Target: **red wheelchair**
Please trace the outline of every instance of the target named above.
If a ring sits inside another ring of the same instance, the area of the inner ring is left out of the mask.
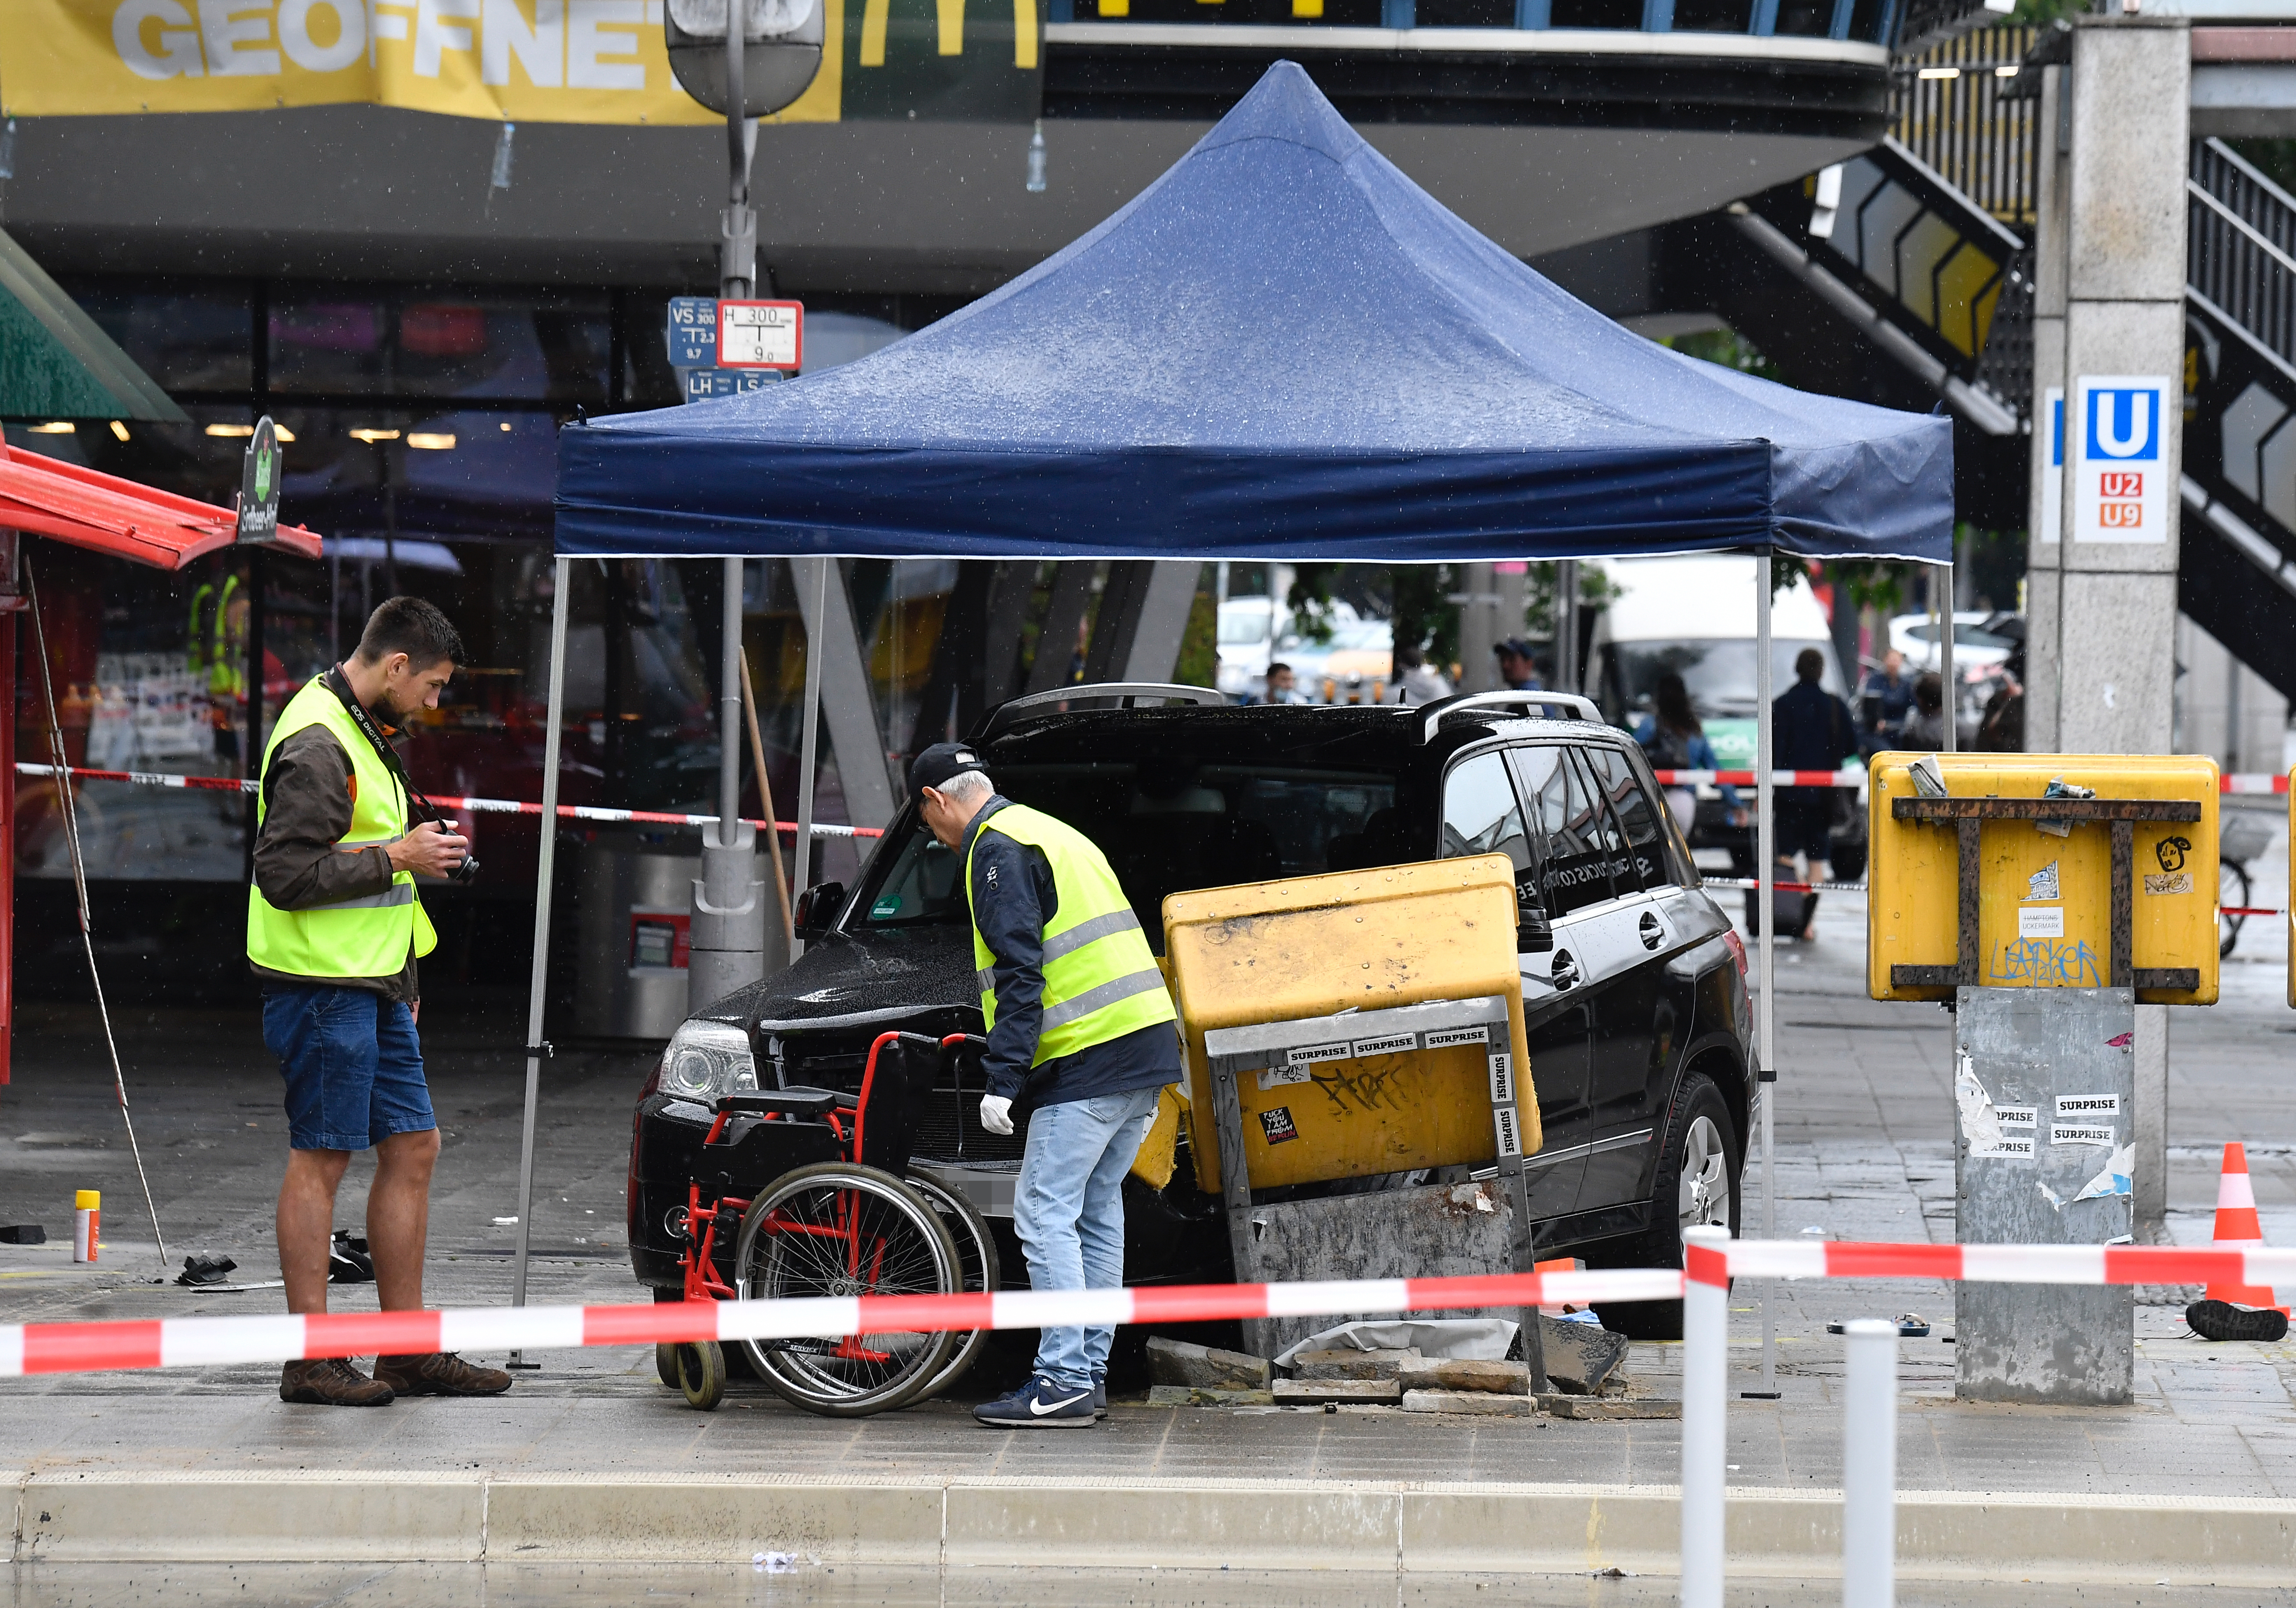
[[[998,1256],[986,1220],[969,1200],[908,1166],[918,1103],[944,1078],[953,1079],[986,1041],[887,1031],[873,1042],[857,1093],[801,1087],[720,1095],[682,1216],[684,1300],[760,1300],[973,1292],[998,1288]],[[985,1331],[943,1331],[736,1341],[753,1372],[791,1404],[830,1416],[863,1416],[906,1406],[949,1387],[973,1364],[988,1337]],[[699,1410],[713,1410],[724,1398],[728,1363],[719,1341],[659,1346],[657,1371]]]

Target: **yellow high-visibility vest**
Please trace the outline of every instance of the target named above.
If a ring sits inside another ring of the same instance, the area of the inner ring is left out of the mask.
[[[436,948],[436,933],[422,909],[411,872],[399,871],[382,892],[292,912],[277,909],[250,882],[246,939],[249,959],[267,970],[319,980],[393,976],[405,968],[410,948],[420,956]],[[349,756],[353,772],[353,819],[338,849],[394,843],[406,834],[409,810],[401,785],[321,676],[301,688],[282,712],[263,758],[265,774],[284,739],[314,724],[326,726]],[[267,811],[267,799],[258,792],[258,824]]]
[[[994,831],[1045,853],[1054,880],[1057,911],[1043,934],[1043,1016],[1032,1067],[1177,1018],[1161,974],[1131,906],[1101,850],[1086,835],[1047,814],[1010,804],[989,816],[973,840]],[[993,1029],[996,1018],[994,957],[975,921],[972,936],[984,1022]],[[970,905],[972,850],[968,850],[964,883]]]

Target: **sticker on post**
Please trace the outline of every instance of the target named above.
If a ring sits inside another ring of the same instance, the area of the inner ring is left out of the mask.
[[[2190,871],[2167,874],[2145,874],[2143,878],[2144,890],[2147,895],[2188,895],[2194,891],[2194,879]]]
[[[2133,1194],[2133,1144],[2116,1148],[2103,1169],[2088,1181],[2073,1199],[2078,1202]]]
[[[2062,906],[2044,906],[2030,908],[2018,909],[2018,934],[2021,939],[2048,938],[2062,938],[2065,934],[2064,911]]]
[[[1259,1087],[1264,1092],[1277,1087],[1307,1083],[1312,1080],[1312,1070],[1305,1064],[1267,1068],[1259,1072],[1257,1079]]]
[[[2120,1114],[2120,1102],[2117,1094],[2085,1095],[2059,1095],[2055,1103],[2055,1115],[2060,1120],[2115,1116]]]
[[[2060,1122],[2051,1125],[2049,1143],[2053,1145],[2082,1145],[2112,1146],[2116,1143],[2117,1136],[2115,1128],[2109,1125],[2068,1124]]]
[[[1516,1112],[1510,1105],[1496,1109],[1494,1112],[1498,1156],[1503,1159],[1518,1157],[1521,1154]]]
[[[1275,1107],[1258,1112],[1259,1119],[1262,1124],[1265,1142],[1271,1145],[1296,1139],[1299,1134],[1288,1107]]]
[[[1997,1112],[1988,1095],[1975,1074],[1972,1057],[1963,1054],[1954,1086],[1962,1133],[1968,1145],[1968,1154],[1976,1157],[2004,1154],[2004,1138]]]
[[[2038,1107],[2034,1106],[2004,1106],[1994,1107],[1996,1120],[2002,1130],[2021,1129],[2029,1138],[2038,1126]]]
[[[1429,1050],[1470,1045],[1480,1046],[1488,1043],[1488,1029],[1484,1025],[1428,1030],[1423,1037],[1424,1046]]]
[[[1492,1102],[1496,1105],[1513,1105],[1515,1097],[1513,1083],[1511,1053],[1500,1052],[1488,1055],[1488,1066]]]
[[[1414,1052],[1419,1046],[1418,1035],[1414,1031],[1376,1038],[1353,1040],[1351,1047],[1353,1056],[1359,1059],[1373,1056]]]
[[[1342,1042],[1293,1047],[1287,1052],[1287,1063],[1294,1068],[1351,1058],[1351,1045]]]
[[[2058,860],[2053,860],[2028,877],[2029,890],[2024,897],[2027,900],[2053,901],[2061,898],[2059,864]]]

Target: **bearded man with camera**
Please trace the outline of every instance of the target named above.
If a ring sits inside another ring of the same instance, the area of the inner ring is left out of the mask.
[[[335,1194],[354,1151],[377,1153],[365,1221],[381,1309],[420,1310],[430,1185],[440,1144],[417,1039],[418,961],[437,941],[416,890],[415,877],[465,877],[476,869],[464,841],[411,784],[390,738],[420,710],[435,707],[464,650],[443,612],[419,598],[398,596],[373,611],[354,656],[304,685],[282,710],[264,756],[247,929],[248,959],[262,986],[264,1042],[281,1064],[291,1144],[276,1211],[279,1255],[291,1314],[325,1313]],[[510,1387],[508,1373],[472,1366],[449,1352],[378,1357],[372,1378],[340,1358],[287,1362],[279,1389],[283,1401],[381,1407],[403,1395],[495,1396]]]

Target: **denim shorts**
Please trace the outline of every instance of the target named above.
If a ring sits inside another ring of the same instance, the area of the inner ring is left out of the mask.
[[[266,1046],[280,1061],[292,1149],[362,1151],[395,1134],[435,1128],[414,1018],[408,1005],[367,989],[333,985],[271,985],[264,994],[263,1034]]]

